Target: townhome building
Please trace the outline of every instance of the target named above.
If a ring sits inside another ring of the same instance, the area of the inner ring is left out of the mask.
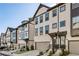
[[[34,21],[30,22],[30,20],[33,18],[29,18],[29,20],[25,20],[21,22],[23,23],[17,27],[17,43],[19,46],[20,49],[22,46],[26,46],[24,47],[28,46],[31,47],[29,46],[34,45],[34,32],[33,34],[34,30]]]
[[[11,48],[11,42],[13,42],[15,38],[15,28],[8,27],[5,34],[5,42],[9,48],[10,46]]]
[[[17,31],[17,39],[18,41],[17,42],[19,46],[20,49],[20,46],[26,46],[26,44],[28,40],[28,24],[25,24],[29,21],[22,21],[22,24],[18,26]]]
[[[17,28],[13,28],[13,30],[11,32],[11,37],[10,44],[11,44],[10,48],[15,49],[17,49]]]
[[[0,47],[1,45],[1,35],[0,37]]]
[[[35,23],[35,37],[34,35],[35,49],[36,49],[44,51],[48,49],[52,49],[54,53],[55,51],[56,53],[57,49],[62,48],[67,50],[71,52],[72,53],[74,53],[79,54],[79,45],[78,47],[79,43],[79,36],[78,38],[79,33],[78,30],[79,26],[78,19],[79,11],[78,13],[79,5],[79,4],[75,3],[77,4],[65,3],[60,3],[52,7],[51,8],[42,4],[40,4],[37,10],[34,15],[33,20]]]
[[[1,33],[0,45],[1,46],[5,46],[6,45],[5,42],[5,33]]]

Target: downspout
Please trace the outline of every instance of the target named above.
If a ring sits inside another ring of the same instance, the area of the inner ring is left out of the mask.
[[[58,8],[58,26],[57,37],[58,42],[59,46],[60,49],[60,40],[58,35],[59,33],[59,5]]]

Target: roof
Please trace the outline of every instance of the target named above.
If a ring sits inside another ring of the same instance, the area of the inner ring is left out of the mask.
[[[28,23],[29,21],[26,23],[22,24],[17,27],[18,28]]]
[[[47,5],[40,4],[38,8],[33,17],[33,20],[30,21],[33,21],[34,19],[34,18],[38,11],[41,7],[42,6],[49,8],[48,9],[46,12],[51,10],[61,5],[66,4],[64,3],[59,3],[54,6],[52,7],[45,6]]]
[[[50,7],[47,6],[43,4],[40,4],[35,13],[33,17],[33,20],[38,11],[41,7],[45,7],[49,9]]]
[[[8,29],[9,29],[11,33],[13,30],[16,30],[16,28],[7,27],[7,29],[5,35],[6,35]]]
[[[50,10],[55,8],[61,5],[66,4],[64,3],[59,3],[54,6],[48,9],[49,12]]]
[[[11,32],[16,29],[14,28],[8,27],[8,28]]]

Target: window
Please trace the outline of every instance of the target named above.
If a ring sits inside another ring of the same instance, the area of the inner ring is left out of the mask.
[[[65,21],[61,21],[60,23],[60,27],[64,27],[65,25]]]
[[[49,13],[45,13],[45,21],[48,21],[49,19]]]
[[[54,9],[52,13],[53,17],[57,15],[57,9],[56,9],[55,10]]]
[[[75,16],[77,17],[73,17],[72,20],[72,24],[73,28],[79,28],[79,16]]]
[[[49,32],[49,25],[46,25],[45,28],[45,34],[48,34]]]
[[[65,5],[64,5],[60,7],[60,12],[66,11],[65,10]]]
[[[40,27],[40,35],[43,35],[43,27]]]
[[[38,18],[35,18],[35,24],[38,24]]]
[[[43,21],[43,15],[41,15],[40,18],[40,23],[44,22]]]
[[[38,28],[36,28],[35,31],[35,36],[38,36]]]
[[[52,28],[57,28],[57,23],[53,23],[52,26]]]

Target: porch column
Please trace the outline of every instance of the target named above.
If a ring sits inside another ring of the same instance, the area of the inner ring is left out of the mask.
[[[54,54],[54,38],[52,36],[52,50]]]

